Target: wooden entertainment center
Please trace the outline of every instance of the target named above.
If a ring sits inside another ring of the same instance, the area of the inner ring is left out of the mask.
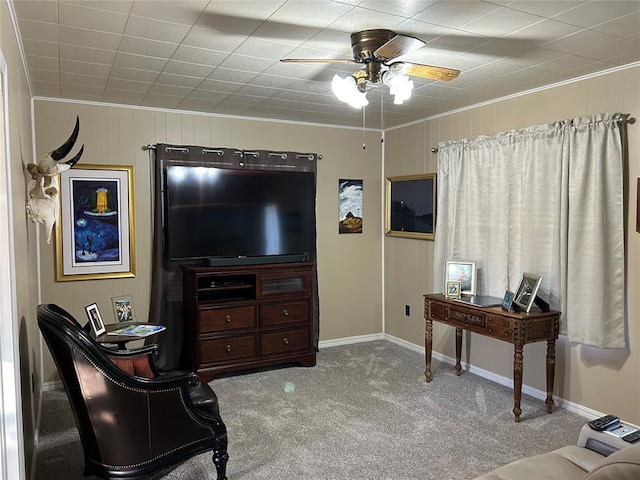
[[[304,367],[316,365],[312,320],[313,262],[295,263],[209,267],[195,267],[183,266],[183,292],[185,333],[181,364],[185,367],[194,370],[203,381],[209,381],[220,373],[296,362]]]

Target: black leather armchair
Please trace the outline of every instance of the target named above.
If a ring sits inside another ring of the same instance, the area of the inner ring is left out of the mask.
[[[226,463],[228,458],[226,426],[220,418],[216,394],[193,373],[182,371],[160,373],[154,369],[152,358],[158,346],[146,346],[139,349],[120,351],[111,350],[97,343],[68,312],[54,304],[44,304],[37,307],[37,316],[39,327],[56,364],[72,408],[85,456],[84,476],[93,475],[107,479],[111,478],[142,479],[203,452],[212,450],[218,480],[225,480]],[[144,357],[149,357],[146,369],[152,378],[145,378],[125,372],[113,362],[137,362]]]

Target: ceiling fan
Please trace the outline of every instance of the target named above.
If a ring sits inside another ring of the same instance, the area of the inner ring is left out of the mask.
[[[364,64],[363,68],[344,78],[336,74],[333,79],[332,88],[338,99],[355,107],[360,108],[368,104],[366,97],[367,88],[378,86],[382,83],[388,86],[396,104],[400,104],[410,97],[414,82],[408,78],[411,76],[446,81],[452,80],[460,74],[459,70],[402,61],[393,61],[398,57],[409,53],[424,46],[425,42],[415,37],[396,33],[386,29],[370,29],[351,34],[351,44],[354,58],[348,59],[299,59],[291,58],[281,59],[281,62],[310,63],[329,63]]]

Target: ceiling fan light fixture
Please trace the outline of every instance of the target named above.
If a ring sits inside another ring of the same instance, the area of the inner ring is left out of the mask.
[[[335,74],[331,84],[332,90],[335,95],[340,101],[349,105],[355,108],[361,108],[365,106],[369,103],[366,97],[366,91],[360,91],[356,78],[352,76],[348,76],[344,78],[341,77],[337,74]]]
[[[390,94],[394,97],[394,104],[403,104],[404,101],[410,99],[414,86],[414,82],[409,77],[409,76],[403,73],[397,73],[392,69],[385,72],[383,76],[383,83],[389,87]]]

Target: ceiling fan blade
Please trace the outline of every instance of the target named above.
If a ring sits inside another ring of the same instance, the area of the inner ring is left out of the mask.
[[[387,61],[411,52],[424,46],[426,43],[420,39],[406,35],[398,34],[374,51],[374,56],[383,60]]]
[[[398,69],[408,75],[424,78],[444,81],[448,81],[456,78],[460,75],[460,70],[451,69],[442,67],[419,64],[404,62],[394,62],[388,66],[393,69]]]
[[[280,59],[281,62],[290,63],[339,63],[350,64],[359,63],[352,59],[302,59],[290,58]]]

